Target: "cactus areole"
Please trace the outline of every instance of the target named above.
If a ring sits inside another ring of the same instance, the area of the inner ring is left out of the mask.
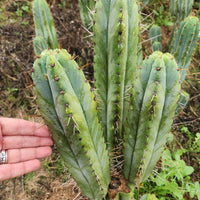
[[[138,67],[137,62],[138,30],[138,9],[136,1],[130,0],[119,1],[115,0],[98,0],[96,4],[96,12],[94,18],[95,23],[94,30],[95,34],[94,39],[95,63],[94,67],[95,89],[91,88],[83,73],[78,65],[67,51],[62,49],[44,50],[35,62],[32,76],[34,83],[34,89],[37,99],[39,110],[50,130],[55,143],[67,166],[69,171],[81,189],[83,194],[92,200],[101,200],[105,199],[126,200],[134,199],[133,194],[134,188],[149,177],[159,158],[172,123],[180,91],[180,71],[173,56],[156,51]]]

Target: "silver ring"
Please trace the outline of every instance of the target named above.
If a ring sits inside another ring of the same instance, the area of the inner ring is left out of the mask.
[[[6,150],[2,150],[0,153],[0,164],[5,164],[7,161],[7,151]]]

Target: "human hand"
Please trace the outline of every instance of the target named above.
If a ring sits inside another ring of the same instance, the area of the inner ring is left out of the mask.
[[[43,158],[51,155],[52,151],[50,147],[53,143],[51,138],[50,133],[47,127],[41,124],[27,121],[20,119],[4,118],[0,118],[0,152],[5,149],[7,153],[7,162],[4,164],[0,163],[0,181],[2,181],[16,177],[20,176],[38,169],[40,167],[40,163],[39,158]]]

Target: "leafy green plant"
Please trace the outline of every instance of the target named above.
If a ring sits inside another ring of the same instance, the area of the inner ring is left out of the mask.
[[[185,145],[185,149],[187,146],[188,151],[191,153],[200,153],[200,133],[196,133],[196,134],[191,133],[187,127],[183,126],[182,125],[181,129],[180,129],[183,134],[185,134],[188,139],[187,145]]]
[[[62,2],[57,5],[62,9],[65,8],[66,4],[66,0],[63,0]]]
[[[155,23],[160,26],[162,25],[167,26],[172,26],[173,24],[172,20],[170,16],[170,15],[167,14],[163,5],[162,5],[157,9],[159,10],[153,10],[153,12],[155,15],[155,21],[156,19]]]
[[[149,181],[144,183],[141,187],[141,192],[145,192],[146,191],[149,193],[154,193],[156,197],[160,200],[173,200],[171,199],[178,200],[184,200],[184,196],[187,192],[189,194],[191,198],[194,198],[195,194],[199,200],[200,196],[200,185],[198,181],[194,183],[190,180],[190,176],[193,172],[194,171],[193,167],[189,166],[185,165],[187,164],[179,157],[186,151],[180,149],[173,153],[166,149],[163,153],[161,159],[161,171],[158,169],[151,175]],[[146,200],[150,199],[151,198],[146,198]]]
[[[12,4],[16,7],[17,7],[16,13],[15,13],[17,17],[22,17],[23,15],[23,14],[31,12],[30,11],[30,3],[28,2],[23,3],[23,4],[16,2],[15,2]]]

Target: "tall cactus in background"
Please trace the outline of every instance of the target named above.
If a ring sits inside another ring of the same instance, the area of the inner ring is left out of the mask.
[[[95,89],[91,88],[77,64],[65,50],[56,49],[43,51],[40,56],[35,62],[33,75],[34,87],[40,112],[44,118],[52,133],[53,139],[66,163],[69,171],[77,182],[85,196],[93,200],[111,199],[120,200],[133,200],[133,192],[135,185],[147,179],[160,156],[166,137],[171,125],[180,91],[180,71],[172,55],[155,52],[141,66],[137,66],[139,19],[137,1],[129,0],[122,1],[116,0],[98,0],[96,4],[96,12],[94,16],[94,50],[95,54],[94,63]],[[107,194],[113,171],[120,173],[120,178],[124,176],[128,183],[128,190],[123,190],[111,197]]]
[[[170,0],[170,11],[173,16],[176,16],[177,21],[177,25],[178,24],[191,13],[193,2],[193,0]]]
[[[44,38],[48,44],[50,49],[55,49],[60,47],[58,41],[56,31],[54,25],[53,19],[49,8],[47,3],[46,0],[34,0],[32,4],[33,15],[34,17],[35,30],[36,36],[39,36]]]
[[[85,27],[90,29],[92,27],[93,23],[92,24],[93,18],[93,14],[95,7],[95,0],[80,0],[78,1],[79,5],[80,15],[82,22]]]
[[[155,51],[162,51],[162,43],[161,45],[162,39],[162,34],[160,26],[156,25],[154,25],[150,28],[149,33],[149,39],[152,46],[152,50]]]
[[[182,23],[181,21],[180,27],[176,33],[175,34],[171,43],[171,45],[169,48],[169,52],[173,54],[181,71],[181,82],[183,82],[187,73],[191,60],[192,54],[193,52],[198,39],[199,33],[200,24],[198,18],[193,16],[189,16],[191,17],[187,17]]]

